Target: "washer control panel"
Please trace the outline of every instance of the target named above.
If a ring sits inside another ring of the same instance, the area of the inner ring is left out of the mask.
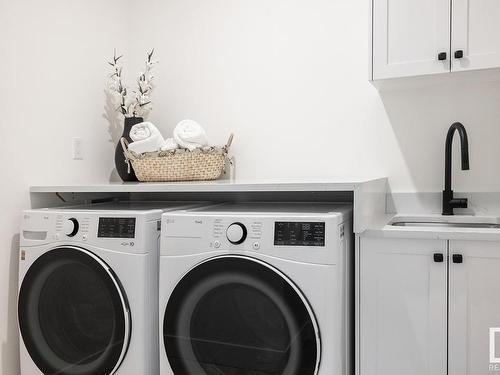
[[[118,238],[129,239],[135,237],[136,222],[136,218],[132,217],[99,217],[98,224],[98,229],[97,236],[100,238]]]
[[[75,218],[68,218],[70,219],[66,219],[63,223],[63,232],[66,236],[71,237],[73,237],[78,233],[79,229],[79,223],[77,219]]]
[[[53,236],[52,240],[72,239],[76,239],[82,236],[88,237],[89,225],[90,218],[81,216],[76,217],[57,214],[56,217],[56,224],[55,226],[56,232]]]
[[[143,253],[155,247],[146,245],[153,237],[156,244],[159,231],[157,226],[158,216],[151,215],[152,221],[149,216],[139,214],[135,215],[128,212],[118,213],[103,211],[71,211],[27,210],[23,217],[21,238],[23,246],[35,246],[43,243],[62,242],[69,244],[95,246],[103,248],[131,253]]]

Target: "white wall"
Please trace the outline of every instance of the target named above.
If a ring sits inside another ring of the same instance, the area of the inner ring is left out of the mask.
[[[338,175],[369,176],[389,176],[392,191],[438,191],[442,190],[444,135],[452,121],[462,120],[469,130],[471,147],[471,172],[455,173],[456,191],[500,191],[500,174],[495,172],[500,155],[500,84],[465,86],[461,88],[431,88],[380,94],[367,82],[368,40],[368,5],[366,0],[146,0],[127,10],[120,0],[76,0],[72,1],[0,0],[0,52],[1,166],[0,192],[5,196],[0,217],[0,242],[4,251],[0,260],[0,374],[5,375],[17,374],[17,331],[15,314],[17,251],[16,237],[21,209],[29,207],[28,186],[33,184],[72,183],[109,180],[113,166],[113,144],[104,114],[103,78],[107,72],[104,60],[116,46],[127,53],[127,74],[133,75],[138,71],[144,52],[154,46],[161,62],[156,71],[155,109],[152,118],[167,134],[180,119],[190,117],[202,123],[216,143],[224,143],[230,131],[235,133],[233,152],[237,159],[238,178],[331,178]],[[74,135],[84,138],[85,161],[71,161],[71,139]],[[111,128],[111,133],[115,138],[119,129]]]
[[[28,189],[31,184],[65,182],[107,181],[112,171],[114,145],[108,131],[108,123],[103,116],[104,99],[103,84],[108,70],[105,58],[112,54],[114,46],[121,47],[127,43],[128,12],[121,0],[78,0],[68,1],[46,0],[20,0],[12,1],[0,0],[0,139],[0,161],[1,165],[0,191],[2,195],[0,222],[0,362],[0,375],[14,375],[18,373],[18,339],[16,314],[18,231],[21,210],[30,207]],[[86,157],[84,161],[71,161],[71,138],[75,136],[84,138]]]
[[[311,178],[333,177],[338,175],[389,176],[393,191],[439,191],[443,189],[444,153],[444,138],[448,127],[455,121],[463,121],[470,134],[471,172],[456,174],[456,190],[495,191],[500,190],[500,174],[494,173],[500,154],[500,84],[409,90],[380,95],[368,81],[368,1],[336,0],[147,0],[151,21],[143,24],[134,37],[135,55],[140,55],[151,46],[156,46],[161,62],[156,73],[158,88],[154,98],[156,107],[152,117],[165,132],[171,130],[177,121],[188,116],[204,124],[215,142],[223,143],[230,132],[236,133],[233,151],[237,158],[237,175],[242,179],[282,177]]]

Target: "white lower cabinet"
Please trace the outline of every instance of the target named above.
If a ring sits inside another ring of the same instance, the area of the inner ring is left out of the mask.
[[[500,242],[480,241],[461,241],[402,239],[360,238],[359,278],[359,357],[357,362],[359,375],[482,375],[500,373]]]
[[[446,241],[399,240],[387,239],[361,238],[360,273],[360,363],[360,375],[446,375],[447,339],[447,304],[446,300],[447,290]],[[436,253],[436,260],[444,260],[438,263],[433,260]]]
[[[449,274],[449,373],[455,375],[482,375],[500,373],[500,243],[484,241],[450,241],[449,246],[450,253]],[[498,330],[498,333],[492,335],[493,340],[491,350],[494,358],[490,359],[490,328]]]

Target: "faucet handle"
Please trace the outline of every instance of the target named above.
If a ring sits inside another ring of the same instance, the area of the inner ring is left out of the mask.
[[[454,198],[449,201],[451,208],[467,208],[468,206],[468,199],[466,198]]]

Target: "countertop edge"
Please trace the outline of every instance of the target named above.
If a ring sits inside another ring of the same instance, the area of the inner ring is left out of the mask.
[[[29,188],[30,193],[129,193],[152,192],[225,192],[289,192],[298,191],[303,192],[312,191],[322,191],[326,192],[331,191],[355,191],[365,184],[368,184],[379,181],[386,181],[386,178],[373,178],[369,179],[354,179],[352,180],[344,179],[337,181],[333,180],[323,181],[264,181],[252,182],[226,181],[228,180],[209,182],[163,183],[108,183],[61,185],[34,185]]]

